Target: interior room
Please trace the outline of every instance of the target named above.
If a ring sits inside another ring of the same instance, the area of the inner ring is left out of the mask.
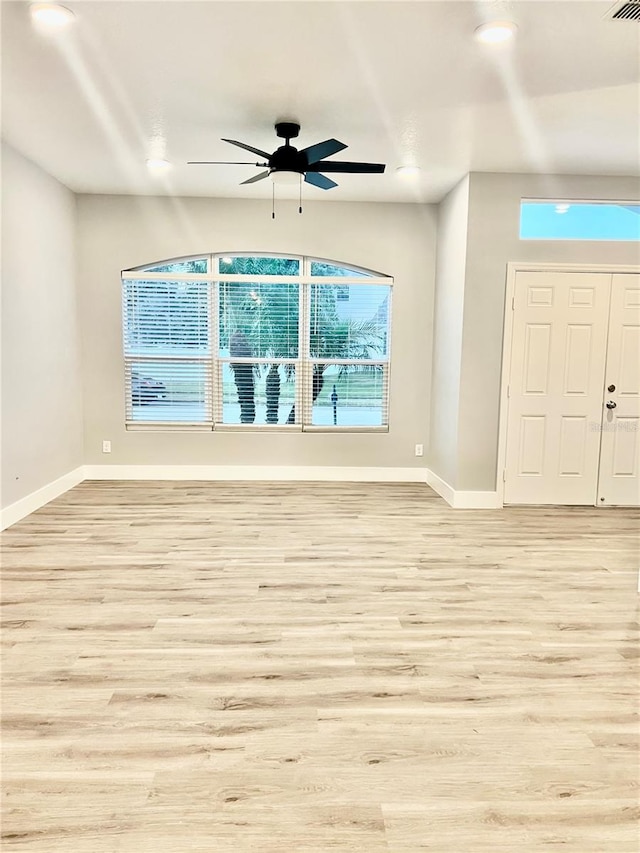
[[[71,0],[56,4],[1,0],[2,234],[1,500],[3,632],[3,849],[52,853],[308,851],[634,853],[638,848],[637,588],[640,563],[640,3],[603,0],[294,0]]]

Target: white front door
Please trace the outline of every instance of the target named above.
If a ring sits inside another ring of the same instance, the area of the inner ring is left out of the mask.
[[[557,272],[520,272],[516,276],[510,376],[509,380],[504,502],[522,504],[561,504],[592,505],[596,504],[610,288],[612,276],[607,273]]]
[[[602,425],[600,472],[598,491],[598,504],[603,505],[639,505],[640,498],[640,275],[626,274],[615,274],[612,281],[609,334],[606,367]]]

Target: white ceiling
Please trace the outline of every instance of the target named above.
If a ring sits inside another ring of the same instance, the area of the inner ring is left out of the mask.
[[[242,150],[220,141],[221,137],[235,138],[271,152],[279,144],[272,126],[277,119],[294,119],[302,125],[298,148],[335,136],[350,146],[334,158],[386,162],[385,175],[339,175],[339,187],[327,192],[309,186],[304,192],[307,199],[398,201],[436,201],[467,171],[544,172],[617,175],[638,175],[640,154],[640,23],[607,20],[611,0],[517,0],[511,3],[414,0],[410,2],[291,2],[87,0],[64,2],[78,17],[72,31],[46,38],[32,29],[26,1],[2,0],[2,135],[12,144],[74,191],[259,198],[270,197],[271,181],[238,186],[257,171],[253,166],[186,166],[186,160],[252,160]],[[482,20],[507,16],[518,22],[519,34],[512,50],[481,46],[471,36]],[[166,156],[175,166],[167,176],[150,176],[144,163],[148,156]],[[410,185],[399,180],[394,169],[407,162],[423,168],[419,182]]]

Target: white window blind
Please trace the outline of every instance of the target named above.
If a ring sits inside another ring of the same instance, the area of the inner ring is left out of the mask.
[[[300,424],[300,418],[296,416],[296,403],[299,354],[299,328],[301,287],[298,283],[244,282],[226,281],[218,284],[219,324],[219,359],[222,369],[222,405],[219,420],[224,424]]]
[[[126,420],[129,428],[149,428],[384,429],[388,427],[391,279],[371,272],[309,259],[274,256],[215,256],[157,263],[142,270],[123,273],[123,330],[125,365]]]
[[[308,420],[312,426],[379,427],[388,424],[388,357],[390,309],[390,288],[363,284],[344,285],[324,283],[310,285],[309,336],[309,364],[308,373],[311,384],[311,411]]]
[[[212,422],[211,371],[210,289],[206,282],[129,280],[124,282],[123,294],[126,406],[127,421],[134,422],[203,424]]]

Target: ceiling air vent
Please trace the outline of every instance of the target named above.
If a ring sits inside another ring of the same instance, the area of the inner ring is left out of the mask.
[[[629,20],[640,21],[640,0],[625,0],[627,2],[617,3],[606,13],[605,17],[614,20]]]

